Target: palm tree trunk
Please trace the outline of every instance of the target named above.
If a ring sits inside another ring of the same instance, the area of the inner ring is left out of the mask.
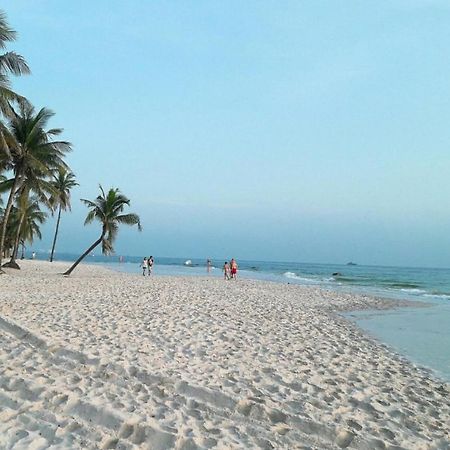
[[[61,205],[59,205],[59,208],[57,221],[55,233],[53,242],[52,247],[50,258],[50,262],[52,262],[56,243],[60,220],[61,212]]]
[[[25,210],[21,215],[18,227],[11,257],[10,261],[3,266],[16,269],[20,269],[20,267],[16,262],[20,241],[20,239],[23,223],[24,222],[26,213],[25,214]]]
[[[5,272],[1,269],[2,265],[2,261],[4,250],[4,246],[5,242],[7,225],[11,209],[12,209],[14,197],[16,191],[19,183],[19,178],[17,175],[14,180],[13,185],[10,192],[6,208],[4,213],[2,227],[0,242],[0,274]]]
[[[67,276],[71,274],[71,273],[80,262],[96,247],[100,244],[106,234],[106,233],[105,229],[99,239],[92,244],[78,259],[67,271],[62,274]]]

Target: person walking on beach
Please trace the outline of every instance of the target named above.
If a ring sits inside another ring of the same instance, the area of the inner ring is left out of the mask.
[[[150,276],[152,272],[153,268],[154,262],[153,256],[150,256],[148,259],[147,264],[148,262],[148,276]]]
[[[145,276],[147,268],[148,268],[148,264],[147,259],[145,256],[141,264],[142,270],[143,270],[142,275]]]
[[[237,275],[238,265],[235,259],[233,258],[232,258],[230,263],[231,273],[231,278],[235,280],[237,280]]]
[[[210,273],[212,265],[212,263],[210,259],[207,259],[206,265],[207,267],[207,273]]]
[[[230,278],[230,266],[228,262],[226,261],[224,264],[223,268],[224,276],[224,280],[229,280]]]

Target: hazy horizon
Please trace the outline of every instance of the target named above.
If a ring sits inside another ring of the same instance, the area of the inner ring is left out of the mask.
[[[397,268],[408,269],[426,269],[449,270],[450,267],[442,267],[411,265],[412,266],[398,265],[368,264],[360,263],[353,261],[325,261],[321,262],[301,261],[250,259],[243,258],[238,261],[245,262],[276,263],[335,266],[335,265],[350,266]],[[156,264],[160,263],[163,264],[167,261],[160,260],[179,260],[183,262],[191,260],[197,265],[202,265],[204,262],[205,268],[207,259],[212,261],[213,265],[217,268],[226,261],[229,261],[234,255],[217,256],[211,255],[176,255],[172,256],[164,255],[158,255],[152,254]],[[136,258],[140,260],[144,257],[150,256],[146,253],[136,254],[120,254],[102,255],[101,250],[97,248],[93,252],[94,258],[101,258],[110,259],[109,263],[129,262],[126,258]],[[45,259],[44,255],[50,255],[50,249],[37,248],[28,248],[25,252],[25,259],[32,259],[32,253],[37,252],[37,259]],[[70,260],[57,258],[60,256],[70,256],[75,260],[82,252],[81,248],[79,252],[56,252],[53,260],[62,262]],[[89,254],[83,262],[89,265]],[[119,258],[125,259],[119,262]]]

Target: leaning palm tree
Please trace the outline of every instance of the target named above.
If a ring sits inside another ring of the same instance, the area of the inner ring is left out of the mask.
[[[9,51],[0,55],[0,112],[6,116],[10,114],[11,110],[11,102],[24,99],[21,96],[12,91],[10,87],[9,74],[16,75],[16,76],[30,73],[30,70],[23,57],[14,52]],[[5,49],[8,42],[12,42],[16,40],[16,33],[8,24],[5,13],[0,10],[0,49]]]
[[[50,202],[53,212],[57,207],[58,211],[55,233],[52,246],[50,258],[50,262],[52,262],[60,223],[61,211],[71,210],[70,197],[70,190],[79,184],[75,181],[75,175],[70,171],[63,167],[61,167],[53,177],[52,185],[56,193],[50,198]]]
[[[0,153],[6,145],[10,156],[2,159],[4,169],[13,173],[13,177],[10,181],[11,186],[3,217],[0,241],[0,274],[1,272],[1,260],[4,248],[5,234],[10,212],[16,195],[21,189],[26,181],[32,177],[39,179],[49,178],[60,167],[68,167],[63,159],[66,153],[71,150],[71,144],[65,141],[54,141],[53,137],[59,135],[63,130],[57,129],[44,130],[53,113],[49,110],[43,107],[37,114],[31,105],[20,101],[18,113],[12,108],[12,116],[8,122],[8,126],[3,129],[3,140],[0,139]]]
[[[76,266],[95,248],[101,243],[102,245],[102,254],[108,255],[114,252],[113,245],[119,229],[119,224],[133,225],[137,225],[139,231],[143,230],[142,229],[139,216],[133,213],[121,214],[125,206],[129,206],[130,200],[126,197],[117,189],[111,188],[106,195],[101,185],[100,186],[101,193],[94,201],[83,199],[81,200],[90,210],[85,220],[85,225],[91,223],[96,219],[102,224],[102,231],[100,236],[78,259],[63,275],[70,275]]]

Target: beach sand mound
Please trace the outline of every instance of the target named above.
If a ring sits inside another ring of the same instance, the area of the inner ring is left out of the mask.
[[[332,293],[318,289],[245,280],[234,283],[208,278],[143,277],[113,273],[99,267],[81,266],[69,279],[58,275],[66,265],[24,260],[21,271],[9,271],[1,277],[0,329],[0,449],[80,448],[153,449],[259,448],[320,449],[449,449],[450,387],[367,337],[352,324],[337,315],[336,311],[369,307],[386,307],[390,303],[366,297]]]

